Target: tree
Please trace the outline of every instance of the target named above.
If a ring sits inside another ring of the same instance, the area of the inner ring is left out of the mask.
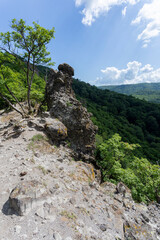
[[[49,56],[50,52],[48,52],[46,47],[54,36],[54,28],[48,30],[41,26],[35,22],[33,22],[33,26],[28,26],[24,20],[22,19],[19,20],[13,19],[11,24],[12,32],[0,33],[0,38],[1,44],[0,49],[3,53],[7,53],[12,55],[20,65],[25,73],[27,90],[28,113],[31,113],[31,98],[30,100],[32,83],[33,83],[36,71],[36,65],[53,65]],[[2,92],[0,92],[0,96],[4,99]],[[5,81],[4,77],[2,81]],[[2,63],[0,67],[4,64]],[[22,116],[24,114],[21,112]]]
[[[97,153],[97,165],[99,165],[101,169],[102,175],[104,181],[111,181],[115,183],[121,181],[125,183],[131,190],[133,198],[139,202],[143,201],[146,202],[159,199],[160,193],[160,169],[159,165],[151,164],[146,158],[142,158],[136,157],[134,151],[140,145],[136,144],[131,144],[123,142],[118,134],[114,134],[110,139],[98,146]]]

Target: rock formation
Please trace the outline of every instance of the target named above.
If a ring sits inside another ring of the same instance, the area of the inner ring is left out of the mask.
[[[91,160],[91,157],[93,157],[95,146],[94,147],[95,139],[95,135],[98,128],[94,125],[90,119],[91,115],[82,105],[75,97],[74,93],[72,89],[72,77],[74,74],[74,69],[67,64],[62,64],[58,66],[59,71],[51,70],[50,77],[47,83],[46,90],[46,98],[47,102],[50,112],[51,116],[57,118],[67,127],[68,133],[68,139],[70,143],[72,149],[74,149],[76,154],[79,159]]]
[[[47,112],[42,117],[21,120],[21,116],[14,112],[0,114],[0,210],[0,240],[96,240],[160,240],[160,205],[157,203],[151,203],[148,205],[135,203],[132,198],[130,192],[124,184],[120,183],[116,185],[107,182],[100,185],[96,178],[96,171],[92,164],[80,161],[74,161],[72,157],[72,150],[63,144],[56,146],[49,143],[46,134],[46,130],[52,133],[53,140],[63,141],[67,136],[66,128],[59,120],[50,118]],[[59,130],[63,131],[62,135]]]

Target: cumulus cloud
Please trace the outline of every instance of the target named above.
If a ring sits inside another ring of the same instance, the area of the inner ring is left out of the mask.
[[[83,16],[82,23],[86,25],[90,25],[101,15],[108,12],[113,6],[125,4],[125,5],[129,4],[133,5],[140,1],[141,0],[75,0],[75,3],[77,7],[84,6],[83,10],[82,11]],[[125,7],[123,10],[123,14],[125,15],[126,11]]]
[[[142,63],[141,63],[137,61],[133,61],[128,63],[126,68],[124,69],[118,69],[114,67],[108,67],[105,69],[100,71],[103,73],[103,77],[98,77],[94,83],[93,82],[91,83],[98,86],[103,85],[113,85],[130,84],[134,84],[148,82],[146,83],[156,82],[160,82],[160,68],[156,69],[155,69],[149,64],[142,66]]]
[[[145,26],[145,27],[142,32],[138,35],[138,40],[142,40],[143,42],[143,46],[144,48],[148,46],[148,44],[151,40],[151,39],[160,35],[160,0],[153,0],[149,3],[145,3],[141,9],[140,10],[137,16],[132,22],[132,24],[144,24]]]

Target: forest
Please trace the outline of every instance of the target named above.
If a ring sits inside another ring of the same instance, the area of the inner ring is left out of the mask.
[[[119,85],[115,85],[103,86],[98,87],[101,89],[107,89],[116,92],[128,95],[131,95],[139,99],[144,100],[155,103],[160,103],[160,83],[140,83],[138,84]]]
[[[148,158],[151,162],[156,163],[160,160],[160,151],[159,153],[160,146],[160,105],[146,102],[146,101],[137,99],[131,96],[128,96],[107,90],[102,90],[88,84],[75,79],[73,84],[73,88],[78,97],[93,115],[92,119],[94,123],[98,126],[99,130],[99,135],[103,136],[103,140],[109,139],[113,134],[117,133],[121,136],[123,141],[130,143],[137,143],[142,146],[137,151],[140,156],[144,156]]]

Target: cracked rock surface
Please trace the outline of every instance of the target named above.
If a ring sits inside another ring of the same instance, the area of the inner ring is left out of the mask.
[[[29,120],[21,120],[19,116],[14,112],[0,114],[0,215],[0,240],[40,240],[44,239],[49,240],[145,240],[160,240],[160,205],[154,202],[148,206],[144,204],[138,204],[133,201],[129,191],[122,191],[117,192],[117,188],[114,184],[105,182],[101,186],[96,179],[97,172],[92,165],[81,161],[75,161],[72,156],[72,150],[63,144],[56,146],[49,142],[44,132],[42,131],[33,124],[28,124]],[[35,119],[31,122],[36,122],[40,120]]]

